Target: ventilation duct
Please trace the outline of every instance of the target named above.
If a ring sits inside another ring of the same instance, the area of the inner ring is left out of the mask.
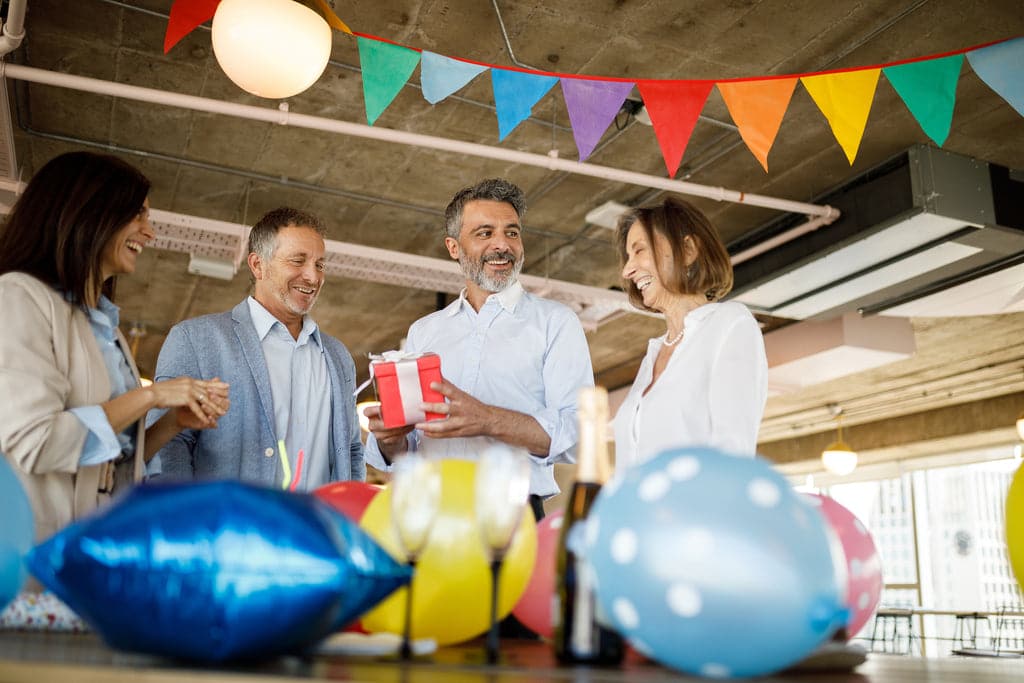
[[[805,235],[736,266],[734,297],[757,311],[792,319],[829,319],[850,311],[880,312],[987,275],[1024,263],[1024,183],[1006,168],[918,144],[814,201],[838,207],[842,215],[835,223]],[[762,227],[744,240],[730,245],[730,251],[735,253],[783,232],[804,220],[803,216],[788,215]]]

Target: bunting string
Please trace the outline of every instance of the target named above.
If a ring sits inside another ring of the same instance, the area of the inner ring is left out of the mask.
[[[1024,117],[1024,83],[1018,66],[1024,62],[1024,37],[1002,39],[951,51],[879,64],[796,74],[714,79],[633,79],[540,71],[527,68],[492,64],[442,55],[348,28],[333,12],[329,24],[354,36],[358,43],[367,123],[373,125],[397,96],[419,64],[422,96],[435,105],[468,85],[483,72],[490,71],[496,111],[498,140],[503,142],[532,112],[533,107],[560,83],[581,162],[588,158],[635,86],[647,110],[670,177],[677,173],[697,120],[713,87],[718,89],[745,144],[767,173],[768,157],[798,82],[803,86],[825,118],[851,166],[855,162],[880,77],[884,75],[926,135],[941,148],[949,134],[964,57],[981,80]],[[174,0],[164,42],[165,53],[192,30],[213,17],[220,0]],[[315,0],[320,8],[330,10],[323,0]]]

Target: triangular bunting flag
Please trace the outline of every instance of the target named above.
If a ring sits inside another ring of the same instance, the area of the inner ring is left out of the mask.
[[[353,33],[349,27],[339,18],[330,5],[324,0],[314,0],[322,15],[329,25],[335,29],[351,35]]]
[[[636,83],[655,131],[670,178],[674,177],[682,160],[687,144],[709,93],[714,84],[713,81],[681,81],[649,80]]]
[[[164,39],[164,50],[165,54],[185,36],[203,23],[212,19],[221,0],[176,0],[171,7]]]
[[[754,81],[728,82],[719,82],[717,86],[736,125],[742,138],[750,150],[759,161],[766,172],[768,171],[768,154],[774,142],[797,82],[795,77]]]
[[[1021,74],[1021,65],[1024,61],[1024,38],[1018,38],[967,53],[967,58],[971,66],[978,76],[993,90],[1024,116],[1024,78]]]
[[[627,95],[632,91],[634,84],[629,82],[561,78],[561,85],[579,155],[578,159],[580,163],[590,156],[603,134],[619,111]]]
[[[385,42],[357,37],[362,72],[363,92],[368,123],[372,125],[393,100],[410,77],[420,59],[420,53],[414,50]]]
[[[883,68],[883,72],[923,130],[940,148],[948,138],[954,111],[956,90],[964,55],[954,55],[948,57],[908,63]]]
[[[435,104],[462,88],[488,67],[454,59],[424,50],[422,54],[421,67],[421,85],[424,98],[431,104]]]
[[[554,85],[559,79],[555,77],[504,69],[495,67],[491,69],[492,84],[499,128],[499,140],[503,140],[517,125],[530,116],[533,107]]]
[[[867,122],[880,72],[879,68],[833,73],[802,77],[801,80],[818,107],[826,118],[835,137],[844,151],[850,164],[854,162]]]

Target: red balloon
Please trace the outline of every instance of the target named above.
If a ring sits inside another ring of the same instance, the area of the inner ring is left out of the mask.
[[[368,505],[381,489],[377,486],[357,481],[339,481],[327,484],[314,490],[312,494],[353,521],[359,522]],[[361,622],[357,621],[342,630],[346,632],[369,633],[362,627]]]
[[[359,522],[370,501],[379,493],[380,488],[376,486],[357,481],[338,481],[323,486],[313,491],[313,495],[328,504],[333,508],[353,521]]]
[[[525,590],[512,612],[519,621],[542,637],[551,638],[553,634],[551,608],[555,588],[556,556],[560,531],[563,519],[563,511],[558,511],[545,517],[537,526],[537,550],[534,568]]]

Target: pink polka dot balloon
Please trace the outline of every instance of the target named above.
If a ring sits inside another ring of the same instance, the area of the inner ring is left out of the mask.
[[[879,603],[883,586],[881,561],[875,544],[867,528],[851,511],[830,497],[809,493],[805,495],[820,509],[828,525],[839,538],[846,560],[848,583],[846,588],[847,604],[851,614],[846,628],[850,637],[858,633],[874,613]]]

